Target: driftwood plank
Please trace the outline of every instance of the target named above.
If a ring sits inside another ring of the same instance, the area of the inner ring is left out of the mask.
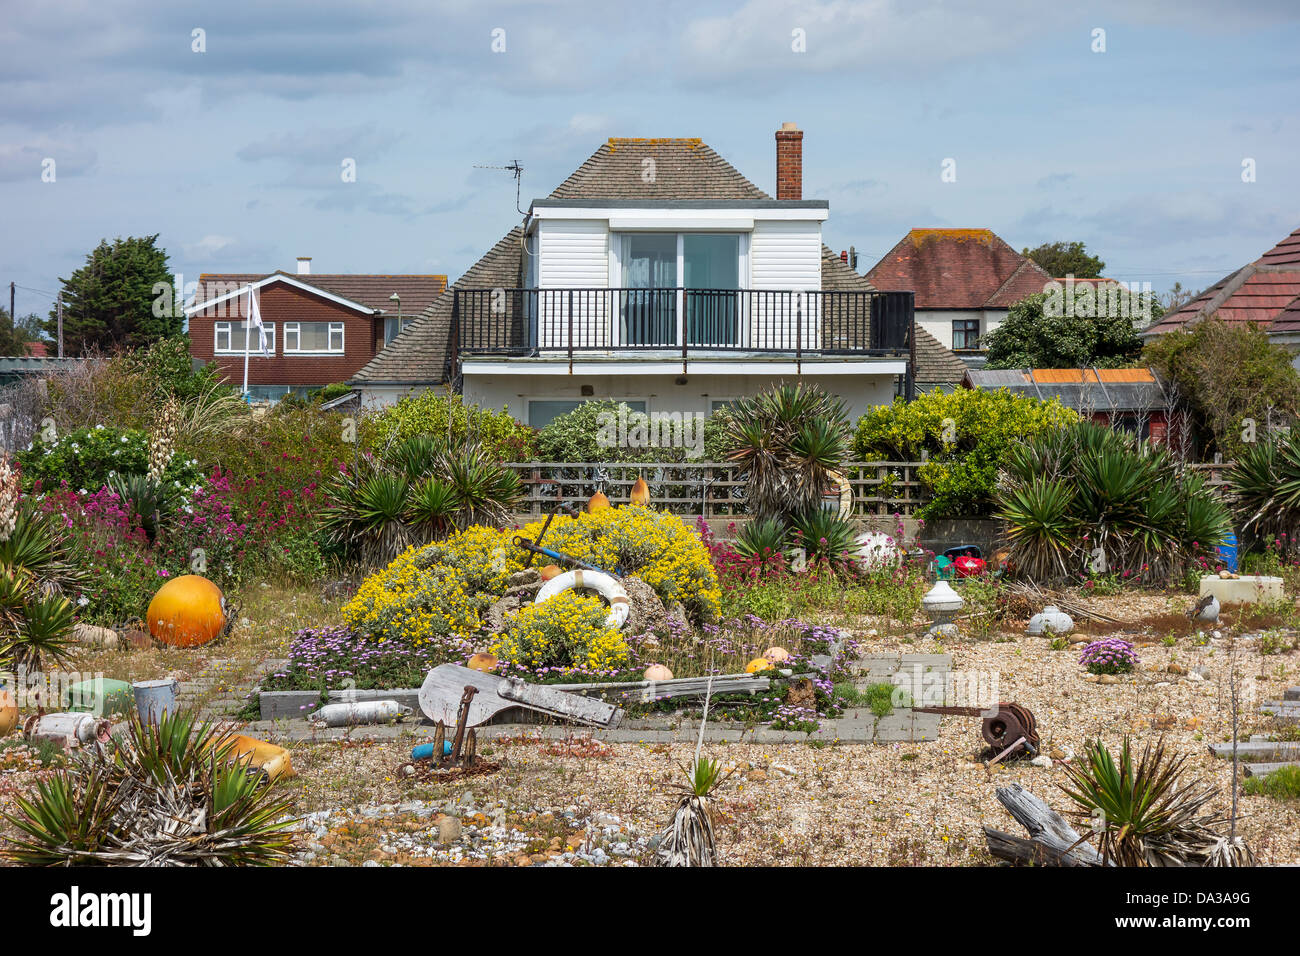
[[[617,697],[628,701],[647,702],[663,698],[673,698],[691,696],[702,696],[709,692],[709,678],[679,678],[663,681],[616,682],[546,685],[575,694],[591,694],[606,698]],[[712,695],[770,691],[770,678],[742,674],[738,675],[720,675],[713,678]]]
[[[1043,846],[1044,862],[1066,856],[1075,861],[1067,865],[1090,866],[1104,866],[1100,853],[1086,843],[1080,843],[1081,837],[1066,820],[1054,811],[1042,800],[1018,784],[996,790],[997,798],[1016,821],[1022,825],[1030,835],[1030,842]],[[1011,845],[999,837],[989,841],[990,853],[996,849],[1011,852]],[[1023,853],[1023,846],[1016,851]]]
[[[1081,861],[1078,857],[1063,853],[1051,846],[1001,831],[986,825],[984,829],[988,850],[995,858],[1022,865],[1074,867],[1081,867],[1094,865]]]
[[[1288,688],[1284,692],[1284,700],[1290,702],[1300,702],[1300,686]]]
[[[575,694],[571,694],[548,685],[531,685],[518,678],[508,678],[500,683],[497,692],[500,697],[548,714],[606,727],[612,726],[617,720],[618,708],[612,704]]]
[[[441,720],[449,726],[454,726],[465,686],[472,684],[478,691],[471,700],[467,718],[467,726],[478,726],[501,711],[513,707],[524,707],[559,717],[602,726],[612,726],[617,720],[618,708],[608,703],[567,693],[544,685],[530,685],[518,679],[508,679],[452,664],[443,664],[429,671],[419,693],[420,710],[432,721]]]

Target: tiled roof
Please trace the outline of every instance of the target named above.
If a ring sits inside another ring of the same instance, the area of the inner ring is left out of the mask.
[[[771,198],[699,139],[621,139],[611,138],[550,194],[551,199],[632,200],[670,199],[675,200],[766,200]]]
[[[988,229],[917,228],[912,230],[867,273],[867,278],[879,289],[891,291],[911,290],[916,292],[916,309],[960,309],[1005,308],[1028,295],[1043,291],[1051,277],[1035,263],[1022,255]]]
[[[945,347],[919,325],[914,324],[916,347],[915,378],[918,389],[923,391],[939,386],[954,386],[960,383],[967,367],[955,353]],[[853,269],[828,247],[823,244],[821,277],[823,291],[869,291],[875,288],[867,278]]]
[[[352,383],[373,385],[386,383],[435,385],[445,383],[451,343],[452,290],[456,288],[513,288],[522,286],[522,226],[516,226],[454,284],[435,300],[390,343],[353,377]]]
[[[48,373],[63,368],[67,368],[81,363],[85,359],[70,357],[59,358],[54,356],[12,356],[0,357],[0,374],[10,375],[19,374],[37,374]]]
[[[244,285],[277,275],[294,280],[375,310],[397,313],[397,305],[389,300],[395,292],[401,297],[401,308],[404,314],[414,314],[423,310],[447,289],[447,275],[319,274],[293,274],[280,270],[266,274],[204,274],[200,276],[196,304]]]
[[[1271,332],[1300,332],[1300,229],[1297,229],[1258,259],[1227,276],[1178,309],[1165,315],[1142,334],[1154,335],[1182,328],[1210,315],[1231,323],[1251,322]]]

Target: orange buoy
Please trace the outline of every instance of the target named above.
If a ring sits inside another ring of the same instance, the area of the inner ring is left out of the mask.
[[[475,653],[469,660],[466,666],[470,669],[486,673],[490,673],[494,671],[500,662],[497,657],[488,653]]]
[[[787,661],[790,656],[789,652],[784,648],[780,646],[771,646],[764,653],[764,658],[772,662],[777,663]]]
[[[588,501],[586,507],[587,512],[592,513],[611,508],[608,497],[603,492],[597,491]]]
[[[149,630],[153,637],[165,644],[184,647],[206,644],[221,634],[227,622],[227,607],[221,591],[214,583],[199,575],[183,575],[169,581],[160,588],[150,603],[147,613]]]
[[[649,487],[644,478],[638,477],[632,488],[630,495],[630,505],[644,506],[648,504],[650,499],[650,492]]]
[[[7,685],[0,683],[0,737],[7,736],[17,727],[19,714],[16,695]]]
[[[543,581],[548,581],[564,572],[558,565],[550,564],[541,568],[539,572],[540,576]]]
[[[664,681],[673,679],[672,671],[667,667],[661,664],[651,664],[644,672],[644,679],[648,681]]]

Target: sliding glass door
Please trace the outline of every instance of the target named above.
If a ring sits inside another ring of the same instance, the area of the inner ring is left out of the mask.
[[[686,301],[685,329],[688,345],[730,347],[737,344],[737,308],[739,288],[740,237],[734,234],[712,235],[686,235],[682,236],[684,286],[688,291]]]
[[[623,285],[628,291],[622,293],[620,341],[624,345],[673,347],[677,345],[676,288],[677,284],[677,238],[676,234],[646,233],[625,236],[623,264]]]

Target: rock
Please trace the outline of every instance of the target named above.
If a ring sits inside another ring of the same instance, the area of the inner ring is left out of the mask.
[[[620,583],[627,592],[629,597],[630,611],[628,620],[623,629],[626,634],[642,634],[655,631],[666,631],[668,622],[669,613],[662,600],[652,587],[635,575],[630,575],[620,579]]]
[[[459,841],[463,833],[461,820],[454,816],[445,816],[438,820],[438,829],[436,842],[441,845],[447,845]]]
[[[511,594],[509,594],[495,602],[486,609],[483,616],[484,625],[493,633],[499,633],[505,630],[507,625],[507,619],[525,605],[532,602],[527,599]]]
[[[74,625],[73,636],[75,641],[93,646],[108,648],[114,648],[118,646],[119,640],[117,632],[107,628],[78,622]]]
[[[1084,644],[1088,643],[1093,639],[1090,635],[1074,632],[1065,635],[1069,644]]]
[[[765,783],[768,779],[768,774],[763,770],[757,768],[749,771],[745,776],[747,780],[754,783]]]
[[[1053,764],[1051,757],[1041,754],[1030,760],[1031,765],[1045,769],[1050,769]]]
[[[798,773],[795,769],[786,765],[778,763],[772,763],[769,769],[780,776],[787,777],[797,777]]]
[[[1121,682],[1118,676],[1110,674],[1103,674],[1098,677],[1097,683],[1104,684],[1117,684]]]
[[[1186,675],[1188,672],[1186,668],[1176,663],[1171,662],[1164,670],[1168,673],[1178,675]]]
[[[512,588],[518,588],[536,583],[540,585],[541,581],[540,571],[538,569],[529,567],[524,569],[509,576],[507,580],[507,587]]]
[[[815,704],[816,696],[816,687],[812,680],[807,678],[802,678],[791,683],[788,688],[785,700],[786,705],[797,707],[809,707]]]
[[[684,625],[690,624],[683,604],[679,601],[674,601],[666,607],[668,618]]]
[[[151,636],[147,631],[138,628],[134,628],[124,632],[121,636],[122,641],[136,649],[143,649],[152,646],[153,640]]]

